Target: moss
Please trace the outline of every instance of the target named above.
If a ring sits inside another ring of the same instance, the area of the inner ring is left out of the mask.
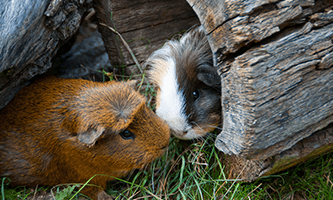
[[[302,163],[310,159],[313,159],[331,152],[333,152],[333,143],[326,145],[319,148],[315,150],[309,154],[303,157],[293,156],[286,156],[276,161],[273,166],[272,169],[265,173],[263,176],[271,175],[289,168],[301,163]]]

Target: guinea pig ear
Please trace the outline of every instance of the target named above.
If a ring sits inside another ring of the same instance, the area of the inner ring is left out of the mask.
[[[127,81],[127,82],[134,90],[138,90],[140,81],[138,80],[129,80],[131,81]]]
[[[198,69],[197,74],[197,78],[204,83],[209,86],[212,87],[221,89],[221,79],[217,72],[217,71],[213,66],[207,65],[201,65]]]
[[[87,145],[90,147],[94,146],[95,143],[98,139],[103,133],[105,129],[102,127],[99,127],[95,128],[87,128],[89,129],[78,134],[78,140]]]

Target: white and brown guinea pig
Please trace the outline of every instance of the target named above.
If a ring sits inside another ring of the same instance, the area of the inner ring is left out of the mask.
[[[14,186],[54,185],[68,183],[84,183],[96,174],[103,174],[109,176],[98,176],[92,179],[89,183],[105,188],[107,181],[123,176],[134,169],[140,168],[162,155],[169,142],[170,136],[170,128],[154,112],[145,105],[145,99],[135,88],[135,82],[113,82],[101,83],[77,79],[64,79],[52,77],[46,77],[38,80],[21,90],[6,107],[0,110],[0,176],[10,178],[10,184]],[[85,187],[82,192],[93,199],[112,199],[100,187]]]
[[[150,81],[155,84],[157,89],[156,104],[156,114],[167,122],[175,136],[182,139],[192,139],[204,136],[208,132],[214,130],[221,122],[221,81],[216,69],[214,68],[212,54],[205,32],[202,26],[198,26],[186,33],[178,40],[172,40],[165,43],[162,48],[152,53],[146,63]]]

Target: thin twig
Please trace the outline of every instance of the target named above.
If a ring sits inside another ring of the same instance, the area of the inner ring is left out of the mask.
[[[249,196],[263,184],[261,183],[249,193],[247,195],[245,198],[246,200],[247,197],[251,197]]]
[[[33,200],[37,199],[36,198],[37,190],[38,190],[38,186],[37,184],[34,192]]]
[[[94,15],[96,14],[96,11],[93,9],[91,9],[88,14],[85,18],[84,20],[87,21]]]
[[[52,190],[53,188],[50,190],[50,192],[52,196],[53,200],[57,200],[56,199]]]
[[[135,56],[133,52],[127,43],[118,31],[117,31],[113,28],[103,23],[98,23],[103,26],[104,26],[112,31],[119,36],[119,37],[123,43],[125,47],[131,56],[137,67],[141,74],[142,74],[143,78],[143,79],[140,83],[138,89],[139,90],[140,90],[143,84],[143,80],[148,84],[146,85],[149,85],[149,81],[147,79],[144,75],[144,72]]]
[[[137,192],[133,194],[133,195],[128,198],[129,199],[133,199],[134,197],[135,196],[141,192],[139,191],[137,191]]]
[[[143,73],[143,71],[138,61],[134,55],[133,51],[132,51],[127,43],[123,38],[120,33],[113,28],[103,23],[98,23],[103,26],[104,26],[112,31],[117,34],[123,43],[127,50],[130,54],[133,60],[136,64],[138,68],[141,73],[142,75]]]
[[[330,183],[332,188],[333,186],[333,182],[329,179],[330,175],[330,172],[329,175],[326,176],[325,174],[324,176],[327,180],[327,184]]]

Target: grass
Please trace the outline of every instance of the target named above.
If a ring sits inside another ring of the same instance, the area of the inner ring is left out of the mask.
[[[214,137],[212,134],[204,140],[194,142],[188,141],[181,141],[173,137],[169,148],[165,155],[151,164],[144,171],[135,171],[124,181],[119,180],[111,182],[107,192],[112,195],[115,199],[216,199],[333,199],[333,154],[325,155],[317,159],[304,163],[273,176],[263,178],[251,183],[241,182],[234,179],[230,179],[222,162],[223,156],[214,146]]]
[[[208,199],[319,199],[333,199],[333,153],[325,155],[321,157],[296,166],[273,176],[263,178],[251,183],[242,182],[231,178],[226,168],[223,163],[223,154],[215,148],[214,143],[217,132],[209,134],[206,138],[194,141],[184,141],[173,137],[170,142],[170,146],[163,156],[141,170],[136,170],[126,177],[110,182],[106,191],[115,199]],[[74,195],[77,190],[74,185],[64,186],[57,186],[52,188],[44,187],[40,187],[36,189],[31,189],[23,187],[13,188],[7,186],[8,180],[2,179],[2,187],[0,199],[25,199],[30,198],[37,192],[49,191],[52,189],[57,199],[78,199]],[[153,109],[155,92],[153,86],[143,81],[143,76],[130,75],[118,78],[121,80],[130,78],[139,80],[140,92],[148,98],[147,104]],[[112,74],[104,71],[105,75],[112,76]]]
[[[330,154],[324,155],[319,158],[312,160],[310,160],[304,163],[289,169],[281,173],[281,178],[276,180],[274,179],[263,180],[261,181],[269,186],[267,190],[274,198],[272,199],[282,199],[282,197],[295,197],[305,199],[333,199],[333,155],[331,152]]]
[[[174,138],[171,139],[170,145],[165,155],[147,166],[144,170],[138,171],[133,171],[129,176],[122,180],[112,181],[106,191],[115,199],[333,199],[333,153],[328,154],[314,160],[310,160],[282,172],[268,177],[264,177],[250,183],[238,181],[230,177],[226,168],[222,162],[224,157],[222,153],[217,150],[214,145],[216,132],[203,139],[195,141],[184,141]],[[141,93],[147,97],[147,105],[153,109],[155,108],[154,103],[155,92],[153,86],[144,81],[145,73],[141,77],[129,76],[137,79],[141,79]]]
[[[217,132],[209,134],[206,138],[193,141],[183,141],[173,137],[170,142],[169,148],[162,157],[147,165],[144,169],[132,171],[127,177],[110,182],[106,190],[114,199],[170,199],[174,200],[181,199],[202,199],[206,200],[215,199],[221,200],[226,199],[296,199],[333,199],[333,153],[328,154],[316,159],[307,161],[292,168],[269,177],[264,177],[250,183],[240,181],[232,178],[222,161],[224,155],[215,148],[214,142]],[[53,191],[55,199],[78,199],[77,193],[78,185],[70,184],[61,185],[53,187],[38,187],[34,189],[30,189],[23,186],[15,188],[8,186],[9,180],[2,177],[0,200],[9,199],[30,199],[37,193],[42,193],[46,191]],[[154,87],[145,80],[145,74],[140,73],[138,68],[137,73],[125,76],[124,74],[118,75],[107,72],[103,68],[102,73],[111,80],[123,80],[134,79],[138,80],[138,89],[147,99],[147,105],[154,110],[155,106],[154,98],[155,94]],[[123,70],[125,66],[120,66]]]
[[[309,161],[270,177],[263,178],[251,183],[240,182],[228,177],[226,170],[221,161],[223,156],[214,146],[214,134],[210,134],[205,140],[195,141],[182,141],[176,138],[172,138],[168,149],[163,156],[147,166],[144,170],[134,170],[128,177],[110,182],[107,191],[114,199],[333,199],[333,153],[324,155],[314,160]],[[23,187],[15,188],[9,188],[4,184],[1,185],[5,188],[6,199],[25,199],[34,194],[34,190]],[[47,188],[39,188],[39,190],[46,190]]]
[[[231,178],[223,163],[223,154],[216,149],[214,145],[215,137],[217,133],[213,133],[203,139],[195,141],[183,141],[176,138],[172,138],[168,149],[164,156],[151,163],[143,170],[135,170],[126,178],[110,182],[107,192],[115,199],[333,199],[333,153],[325,155],[321,157],[296,166],[273,176],[265,177],[251,183],[241,182]],[[126,77],[122,76],[121,80],[128,79],[139,79],[141,93],[146,96],[148,106],[154,109],[155,105],[154,101],[155,93],[154,87],[143,80],[145,75],[139,76],[133,74]]]

